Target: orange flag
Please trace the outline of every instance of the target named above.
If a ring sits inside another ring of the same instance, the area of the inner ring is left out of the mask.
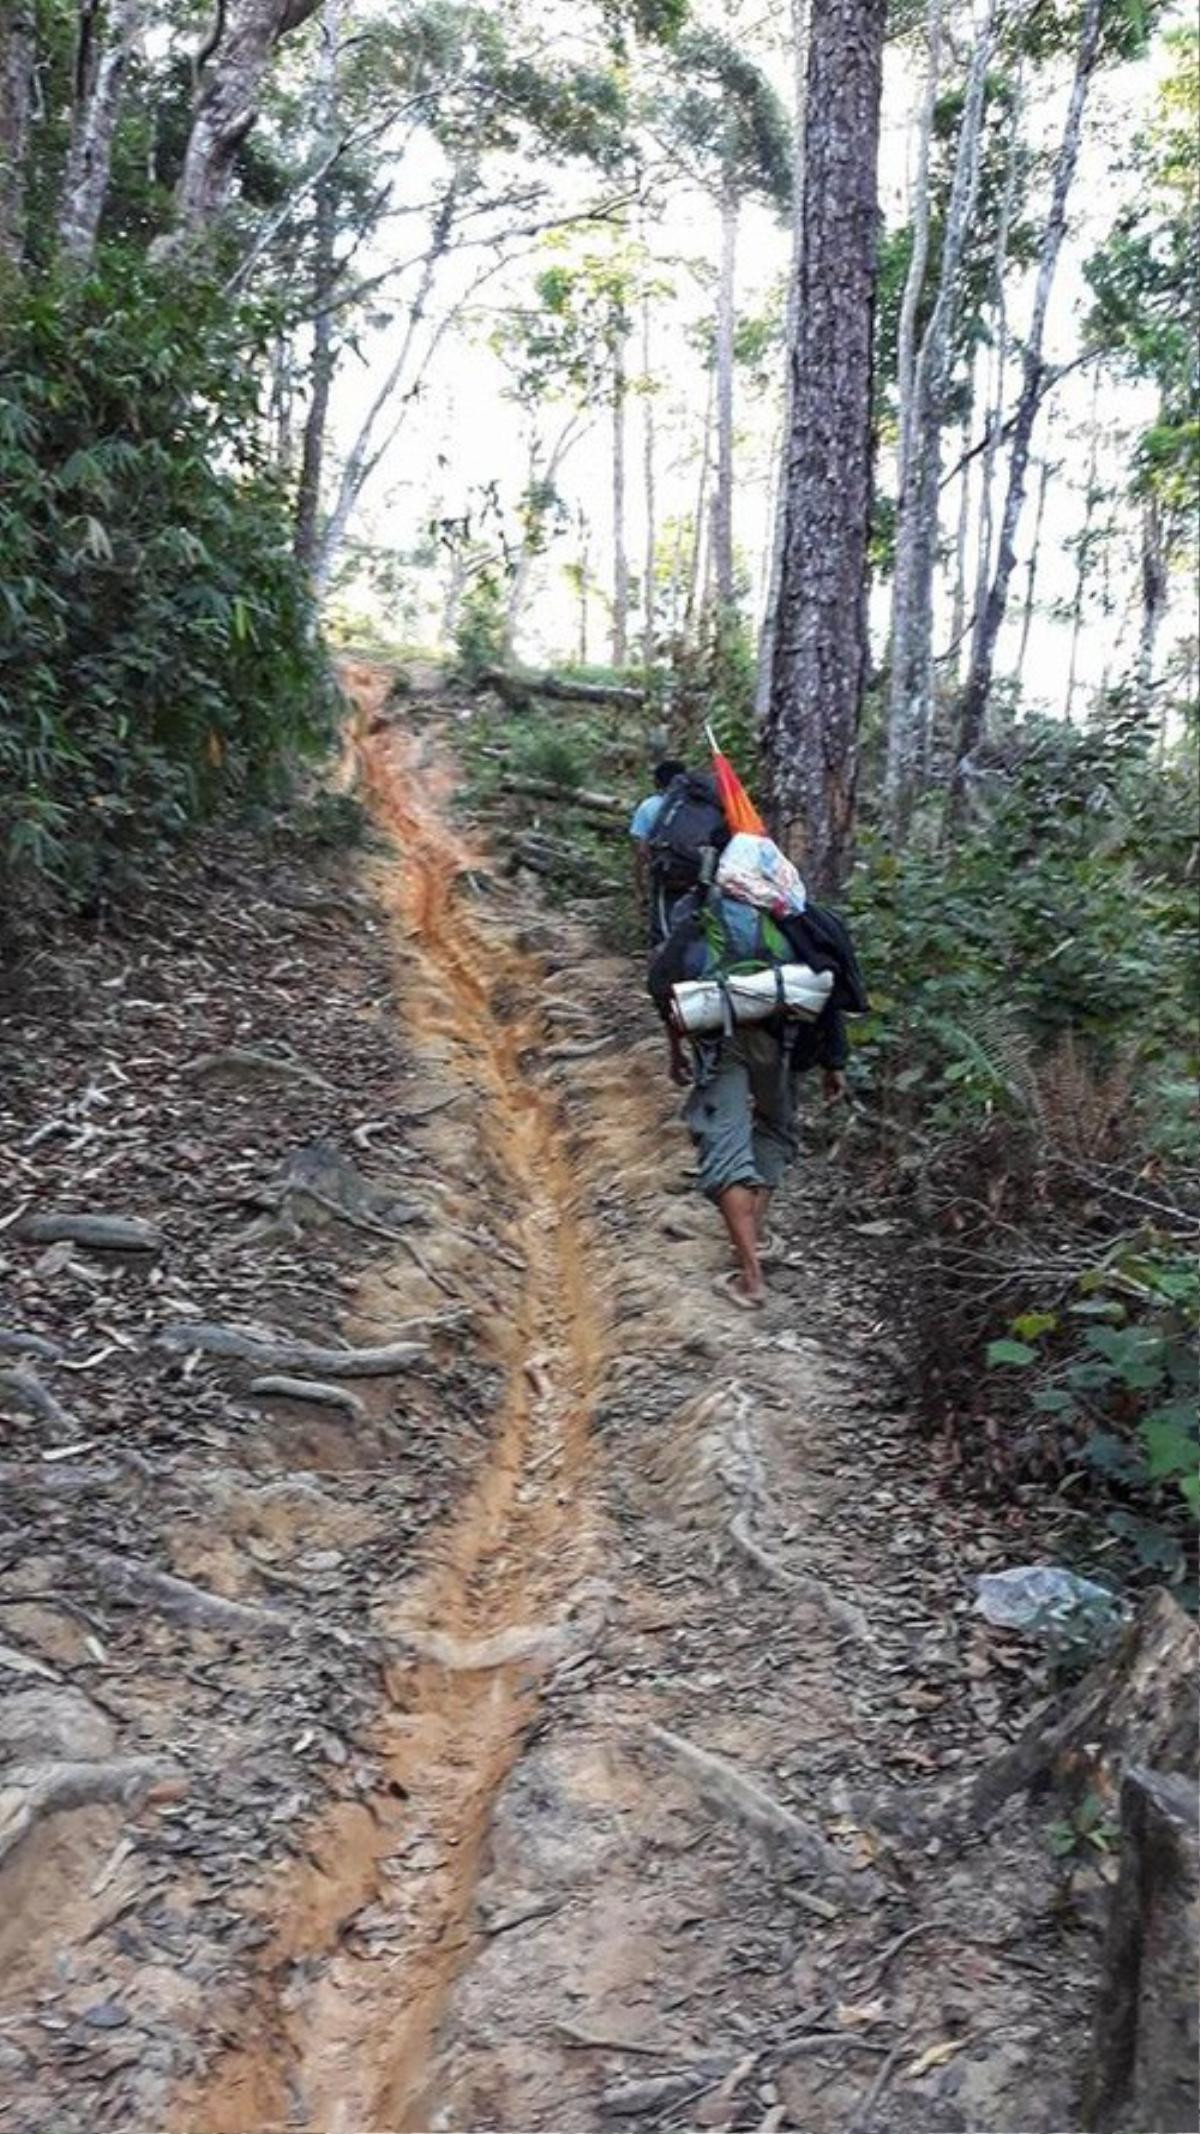
[[[729,760],[720,750],[711,726],[706,726],[705,731],[712,752],[713,772],[719,798],[731,833],[746,833],[758,836],[766,836],[765,824]]]

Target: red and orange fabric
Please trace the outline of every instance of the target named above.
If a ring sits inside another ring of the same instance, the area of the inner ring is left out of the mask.
[[[766,836],[766,827],[758,811],[729,760],[720,750],[711,727],[705,727],[706,735],[712,752],[713,772],[719,798],[731,833],[745,833],[756,836]]]

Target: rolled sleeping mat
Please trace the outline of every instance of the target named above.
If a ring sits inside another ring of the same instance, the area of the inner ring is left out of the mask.
[[[805,964],[789,964],[752,973],[737,973],[719,981],[714,978],[680,982],[672,987],[672,1013],[678,1028],[690,1035],[710,1034],[727,1028],[730,1018],[735,1025],[765,1020],[780,1011],[780,986],[783,994],[782,1009],[786,1015],[799,1020],[815,1021],[826,1005],[833,988],[833,973],[815,971]]]

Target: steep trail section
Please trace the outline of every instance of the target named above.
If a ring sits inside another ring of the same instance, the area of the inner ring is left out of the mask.
[[[509,943],[490,938],[453,887],[462,862],[438,797],[445,785],[412,736],[368,727],[386,679],[358,673],[360,774],[374,819],[395,838],[401,857],[385,867],[381,888],[402,936],[403,985],[411,1039],[466,1085],[478,1119],[481,1151],[509,1214],[505,1261],[518,1270],[508,1326],[495,1339],[504,1388],[477,1478],[416,1579],[380,1604],[376,1628],[413,1658],[391,1668],[376,1746],[387,1778],[365,1825],[342,1811],[308,1846],[313,1866],[275,1889],[255,2042],[225,2057],[189,2108],[213,2134],[252,2122],[323,2130],[427,2124],[427,2061],[445,2000],[472,1945],[479,1860],[494,1801],[512,1769],[536,1707],[538,1682],[600,1605],[590,1478],[589,1418],[600,1376],[605,1336],[556,1098],[525,1071],[524,1057],[541,1039],[533,964]],[[383,1941],[346,1933],[368,1915],[378,1924]]]

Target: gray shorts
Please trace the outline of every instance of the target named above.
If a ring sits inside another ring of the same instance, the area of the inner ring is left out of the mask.
[[[779,1040],[765,1029],[748,1024],[721,1040],[715,1068],[708,1079],[697,1083],[688,1097],[684,1115],[700,1160],[700,1190],[713,1200],[733,1184],[776,1189],[796,1150],[795,1120],[798,1078],[785,1063]]]

